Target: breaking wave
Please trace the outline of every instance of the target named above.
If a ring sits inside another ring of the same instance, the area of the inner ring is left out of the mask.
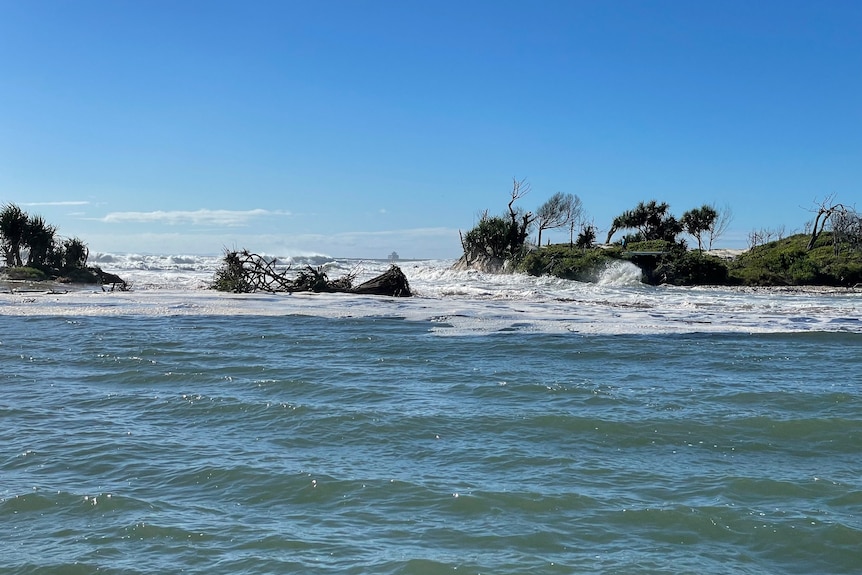
[[[641,284],[641,269],[629,262],[615,262],[605,267],[593,283],[515,273],[489,274],[474,270],[453,270],[453,260],[401,260],[397,262],[409,280],[414,298],[390,298],[344,294],[227,294],[207,289],[222,260],[221,256],[113,254],[96,254],[90,261],[130,282],[133,291],[122,293],[103,293],[100,288],[58,286],[38,295],[37,290],[0,292],[0,315],[223,315],[303,315],[323,317],[395,317],[432,323],[434,333],[449,335],[520,331],[551,333],[616,334],[733,332],[738,333],[841,332],[862,333],[862,290],[795,290],[712,287],[692,288]],[[279,258],[279,263],[298,269],[305,265],[322,266],[331,279],[350,274],[358,284],[382,273],[393,263],[382,259],[337,259],[324,256]]]
[[[633,286],[641,284],[642,270],[636,265],[630,262],[624,261],[612,261],[607,264],[599,274],[597,280],[597,284],[604,286]]]

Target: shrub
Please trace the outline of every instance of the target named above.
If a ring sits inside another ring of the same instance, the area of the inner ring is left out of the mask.
[[[510,256],[511,223],[502,217],[495,216],[491,217],[483,217],[476,226],[463,236],[463,247],[466,255],[472,259],[481,255],[505,259]]]
[[[462,246],[464,250],[464,256],[468,262],[478,260],[485,260],[489,258],[496,260],[501,264],[505,262],[516,265],[524,257],[528,250],[526,242],[529,213],[519,223],[515,217],[508,219],[498,216],[490,216],[484,215],[476,226],[467,233],[462,236]]]
[[[576,247],[583,249],[592,248],[597,240],[597,231],[594,225],[585,225],[582,229],[577,238],[576,243]]]
[[[210,286],[211,289],[227,292],[238,293],[249,293],[253,290],[246,276],[246,272],[241,254],[235,251],[226,250],[221,264],[215,272],[213,281]]]
[[[661,278],[661,283],[669,283],[675,285],[722,285],[728,282],[728,268],[726,263],[718,257],[707,255],[699,251],[684,251],[675,253],[669,257],[663,257],[653,273],[656,278]]]
[[[862,253],[843,249],[839,255],[835,253],[829,232],[823,232],[812,250],[806,249],[809,239],[806,234],[799,234],[752,248],[730,264],[730,281],[746,285],[817,285],[852,286],[862,282]]]
[[[560,278],[586,282],[595,281],[598,273],[612,257],[609,250],[595,249],[584,250],[576,248],[572,248],[568,245],[553,245],[528,253],[519,264],[518,269],[523,272],[533,276],[550,275]]]
[[[42,281],[47,279],[47,275],[42,270],[30,267],[21,266],[8,268],[6,272],[9,279],[17,280],[36,281]]]

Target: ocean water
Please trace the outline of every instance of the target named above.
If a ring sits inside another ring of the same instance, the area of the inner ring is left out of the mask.
[[[0,573],[350,573],[418,574],[623,573],[860,573],[862,556],[862,294],[854,291],[689,289],[641,286],[630,266],[610,269],[594,284],[449,271],[449,262],[400,262],[418,297],[399,299],[338,294],[234,295],[203,290],[216,258],[102,255],[102,266],[132,280],[132,292],[13,286],[0,299]],[[335,272],[378,273],[387,262],[321,261]]]

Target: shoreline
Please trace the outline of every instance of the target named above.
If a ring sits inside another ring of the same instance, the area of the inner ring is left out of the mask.
[[[445,336],[516,334],[622,335],[749,334],[820,332],[862,334],[862,290],[856,288],[804,287],[693,287],[620,284],[604,285],[536,278],[522,274],[495,276],[445,273],[420,275],[411,285],[416,293],[412,299],[347,293],[317,293],[311,292],[234,294],[195,286],[146,281],[128,291],[104,291],[97,285],[21,282],[0,294],[0,317],[51,317],[68,321],[96,317],[134,318],[229,317],[281,317],[288,322],[292,316],[320,317],[335,320],[396,319],[427,324],[430,332]]]
[[[289,295],[285,292],[258,292],[247,294],[237,294],[230,292],[222,292],[206,287],[181,287],[152,285],[136,288],[132,282],[127,290],[112,289],[104,284],[95,284],[71,282],[61,282],[54,280],[23,280],[9,279],[0,271],[0,295],[59,295],[91,292],[95,294],[126,293],[145,293],[172,292],[225,294],[234,296],[251,295]],[[825,295],[862,293],[862,285],[850,286],[808,285],[754,285],[750,286],[722,284],[706,285],[681,285],[665,284],[653,285],[642,283],[643,288],[662,289],[685,289],[702,291],[715,290],[726,290],[744,293],[801,293]],[[577,280],[567,280],[578,284],[600,286],[592,282],[577,282]],[[301,294],[305,292],[293,292],[293,294]]]

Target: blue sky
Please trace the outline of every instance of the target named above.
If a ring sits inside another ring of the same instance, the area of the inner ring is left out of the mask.
[[[613,217],[645,200],[666,201],[675,215],[707,203],[731,208],[734,221],[718,246],[743,248],[752,229],[802,231],[816,202],[829,196],[855,205],[862,185],[862,1],[843,1],[462,1],[98,1],[0,0],[0,203],[13,202],[59,226],[60,235],[81,237],[94,251],[219,254],[224,246],[282,255],[320,253],[336,257],[384,257],[395,249],[404,258],[444,258],[460,256],[459,230],[469,231],[481,211],[504,213],[513,178],[529,180],[532,190],[519,204],[532,211],[557,191],[578,195],[602,238]],[[567,242],[568,232],[544,232],[543,238]]]

